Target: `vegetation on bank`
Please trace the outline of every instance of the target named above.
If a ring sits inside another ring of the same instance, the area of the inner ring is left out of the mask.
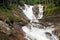
[[[22,21],[23,24],[25,20],[21,18],[21,14],[19,15],[19,17],[13,14],[15,13],[15,11],[17,11],[16,13],[19,14],[19,13],[17,13],[18,12],[17,10],[18,9],[18,5],[20,5],[23,6],[25,3],[30,5],[34,5],[34,4],[42,4],[45,7],[46,10],[44,10],[44,15],[50,15],[51,14],[51,15],[56,15],[57,13],[58,15],[60,14],[60,0],[0,0],[0,19],[4,20],[8,18],[9,20],[12,20],[16,22],[21,22]],[[14,11],[14,12],[13,12]],[[20,12],[21,13],[21,12]]]
[[[5,35],[4,33],[0,33],[0,40],[9,40],[8,36],[9,37],[10,36]]]
[[[51,15],[49,14],[54,15],[58,14],[59,16],[60,12],[60,0],[0,0],[0,19],[3,19],[1,20],[5,19],[9,18],[7,19],[12,20],[16,22],[21,22],[22,20],[23,24],[25,20],[22,19],[20,14],[19,17],[15,15],[14,14],[17,9],[18,9],[18,5],[19,5],[23,6],[25,3],[31,5],[38,4],[42,4],[45,8],[47,10],[44,10],[44,15]],[[14,11],[14,12],[13,13],[13,11]],[[18,12],[18,11],[17,10],[17,12]]]
[[[8,9],[6,7],[2,7],[0,6],[0,20],[7,22],[6,21],[11,21],[20,24],[20,25],[25,25],[27,23],[26,20],[24,19],[25,18],[20,15],[21,12],[17,11],[18,8],[16,7],[16,5],[10,9]],[[16,14],[18,14],[17,16]],[[15,14],[15,13],[17,13]],[[14,7],[15,7],[15,8]],[[23,19],[22,18],[23,18]]]
[[[0,6],[7,6],[5,7],[9,8],[14,4],[20,5],[27,4],[31,5],[38,4],[45,4],[43,5],[51,4],[55,4],[56,6],[60,6],[60,0],[0,0]]]
[[[0,0],[0,6],[7,7],[5,8],[10,9],[14,8],[15,4],[16,6],[20,5],[23,6],[25,4],[33,5],[36,4],[40,4],[45,5],[43,6],[48,8],[44,8],[47,10],[44,10],[44,14],[59,14],[60,12],[59,8],[60,10],[60,0]],[[16,8],[16,7],[15,6],[15,8]]]
[[[34,1],[30,0],[0,0],[0,19],[6,19],[7,17],[11,20],[15,21],[16,22],[20,22],[21,21],[24,22],[24,20],[22,21],[21,16],[20,18],[21,14],[19,17],[15,15],[13,15],[15,14],[11,12],[14,11],[14,13],[17,9],[19,4],[20,5],[23,6],[24,3],[31,5],[38,4],[42,4],[45,8],[47,10],[44,10],[44,14],[47,15],[51,15],[49,14],[54,15],[58,14],[59,16],[60,12],[60,0],[32,0]]]
[[[47,6],[47,7],[44,11],[44,15],[60,15],[60,6],[56,6],[55,4],[50,4],[48,5]]]
[[[45,15],[57,15],[55,14],[59,15],[60,13],[60,0],[32,0],[34,1],[30,0],[20,0],[24,2],[23,3],[29,4],[32,5],[37,4],[41,4],[45,7],[44,14]]]

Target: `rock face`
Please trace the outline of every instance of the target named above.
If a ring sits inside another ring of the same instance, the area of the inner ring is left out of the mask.
[[[41,24],[45,27],[47,27],[54,26],[55,30],[54,29],[53,33],[58,36],[59,40],[60,40],[60,17],[58,16],[45,16],[40,20],[40,24]]]
[[[55,26],[55,30],[54,33],[58,36],[59,40],[60,40],[60,23],[59,23]]]
[[[9,35],[10,33],[11,35],[11,29],[9,28],[10,26],[2,21],[0,21],[0,32],[2,32]]]
[[[24,35],[24,34],[23,30],[17,25],[15,26],[10,26],[4,22],[2,21],[0,21],[0,40],[25,40]],[[18,29],[17,30],[18,27],[20,28]]]
[[[9,10],[8,9],[6,10],[3,9],[2,11],[0,8],[0,40],[27,40],[23,37],[25,36],[23,30],[22,31],[22,26],[26,25],[29,21],[30,20],[26,18],[26,17],[19,8],[15,8],[17,9]],[[8,10],[8,11],[7,12],[7,10]]]

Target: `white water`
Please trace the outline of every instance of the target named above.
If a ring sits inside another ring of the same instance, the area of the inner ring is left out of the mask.
[[[24,13],[30,20],[35,19],[36,19],[33,13],[33,9],[32,11],[33,6],[29,6],[25,4],[23,5],[25,5],[25,9],[23,11]]]
[[[42,19],[43,15],[43,6],[41,5],[37,5],[39,6],[39,10],[38,19]]]
[[[39,12],[37,16],[38,16],[38,18],[37,20],[34,14],[33,13],[33,9],[32,11],[33,6],[29,5],[29,6],[25,4],[23,5],[25,5],[25,9],[23,9],[24,14],[32,21],[26,26],[22,27],[22,28],[26,35],[25,38],[27,38],[27,40],[59,40],[56,35],[55,35],[51,32],[54,31],[54,28],[50,27],[51,28],[47,27],[49,28],[40,28],[38,27],[42,27],[38,25],[40,24],[32,23],[34,20],[34,22],[38,21],[39,23],[38,19],[41,19],[43,16],[43,6],[42,5],[38,5],[39,7]],[[46,33],[47,33],[47,34],[46,35]]]

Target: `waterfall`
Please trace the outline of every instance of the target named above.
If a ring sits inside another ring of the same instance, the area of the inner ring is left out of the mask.
[[[39,11],[37,17],[35,15],[33,9],[34,6],[30,5],[23,4],[26,6],[24,7],[26,8],[22,9],[23,13],[31,20],[30,24],[29,22],[28,25],[22,27],[22,28],[25,33],[25,38],[28,40],[59,40],[56,35],[55,35],[51,32],[54,31],[54,28],[50,27],[46,27],[46,28],[42,26],[39,24],[37,24],[39,22],[38,19],[42,19],[43,15],[43,6],[39,4],[38,7],[39,10],[37,11]],[[37,23],[33,23],[33,21],[36,22],[37,22]],[[41,28],[42,27],[44,28]]]
[[[43,6],[39,5],[38,5],[39,6],[39,10],[38,19],[42,19],[43,15]]]
[[[23,9],[24,14],[31,20],[34,19],[36,19],[33,13],[33,9],[32,11],[33,6],[28,5],[24,4],[25,5],[25,9]]]

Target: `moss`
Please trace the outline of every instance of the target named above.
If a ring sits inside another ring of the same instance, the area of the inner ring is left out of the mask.
[[[10,10],[6,8],[0,7],[0,19],[4,20],[8,18],[9,20],[11,20],[15,22],[19,23],[19,22],[22,22],[22,24],[25,24],[26,23],[24,19],[22,19],[23,17],[21,17],[20,15],[19,16],[14,15],[14,14],[17,9],[17,8],[14,9],[14,8]],[[12,13],[12,11],[15,11]],[[19,14],[19,13],[16,13]],[[21,23],[20,24],[21,24]]]
[[[60,7],[50,7],[52,8],[48,8],[44,11],[44,15],[51,15],[49,14],[54,15],[58,14],[59,16],[60,13]]]
[[[0,40],[9,40],[9,39],[8,35],[5,34],[0,32]]]
[[[51,4],[44,5],[42,6],[47,6],[46,10],[44,10],[44,15],[54,15],[58,14],[59,16],[60,12],[60,7],[56,6],[56,5],[51,3]]]

